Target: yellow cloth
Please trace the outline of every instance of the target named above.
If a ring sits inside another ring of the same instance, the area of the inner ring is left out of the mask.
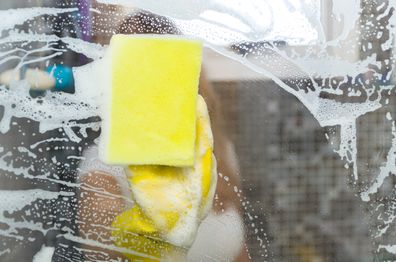
[[[205,102],[202,97],[198,96],[196,130],[197,136],[195,146],[195,159],[193,167],[140,166],[131,166],[127,169],[130,173],[129,180],[133,198],[136,202],[135,207],[118,216],[112,225],[116,229],[113,233],[117,245],[141,252],[146,247],[146,254],[161,257],[168,257],[180,247],[188,248],[194,241],[199,224],[205,217],[211,208],[217,180],[216,161],[212,152],[213,148],[213,141],[208,112]],[[153,237],[161,240],[154,242]]]

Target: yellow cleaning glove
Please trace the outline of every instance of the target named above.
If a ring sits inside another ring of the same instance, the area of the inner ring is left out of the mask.
[[[208,213],[211,207],[217,180],[216,162],[213,153],[213,140],[208,112],[205,102],[202,97],[198,95],[197,106],[197,111],[195,153],[194,167],[139,166],[130,166],[127,170],[131,173],[129,178],[131,191],[136,204],[134,208],[121,214],[113,224],[113,228],[120,229],[113,232],[124,232],[128,234],[134,233],[140,236],[145,235],[150,246],[148,253],[167,257],[171,251],[177,250],[176,246],[187,248],[191,246],[195,238],[198,227],[200,223]],[[117,239],[116,244],[125,243],[123,246],[135,251],[142,250],[142,246],[124,235],[112,233]],[[140,217],[144,217],[144,221],[150,221],[150,223],[143,223],[141,218],[137,219],[135,214],[138,206]],[[164,241],[157,242],[152,240],[153,236]],[[139,242],[144,245],[148,243]]]
[[[131,252],[124,255],[134,261],[152,261],[159,260],[177,261],[185,249],[191,246],[195,238],[199,224],[208,213],[211,207],[217,180],[216,162],[213,153],[213,139],[207,107],[202,97],[197,95],[202,56],[202,42],[177,36],[133,35],[135,36],[117,35],[112,38],[105,61],[106,67],[110,73],[106,82],[104,109],[99,155],[105,163],[126,165],[129,176],[130,188],[136,204],[133,208],[117,216],[113,224],[113,235],[116,246],[128,248]]]
[[[146,216],[144,214],[137,204],[133,208],[123,213],[116,218],[112,225],[115,229],[112,233],[114,239],[117,246],[129,249],[134,252],[124,254],[124,256],[133,261],[142,261],[146,262],[157,261],[161,261],[165,258],[171,259],[172,257],[176,259],[183,256],[186,251],[182,249],[165,242],[161,239],[159,234],[152,221]]]

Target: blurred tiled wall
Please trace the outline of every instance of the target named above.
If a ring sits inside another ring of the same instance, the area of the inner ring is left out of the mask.
[[[344,168],[344,163],[333,151],[325,136],[326,129],[321,128],[309,111],[294,97],[281,89],[272,81],[215,82],[214,87],[221,103],[227,129],[235,145],[241,168],[244,192],[252,205],[253,213],[265,222],[263,227],[268,235],[270,244],[269,248],[273,255],[272,261],[372,261],[369,233],[360,201],[348,185],[349,171]],[[247,225],[250,254],[258,254],[257,233]],[[252,256],[254,261],[262,261],[262,258]]]

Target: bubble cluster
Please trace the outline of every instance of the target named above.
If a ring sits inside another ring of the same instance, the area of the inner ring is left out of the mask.
[[[97,143],[100,135],[101,77],[100,64],[111,36],[116,33],[135,34],[149,33],[164,34],[180,34],[202,39],[206,46],[272,80],[299,99],[322,127],[339,131],[326,134],[330,143],[337,142],[333,149],[351,172],[351,187],[369,211],[371,231],[377,249],[396,254],[396,243],[392,242],[396,225],[395,188],[389,188],[396,168],[395,110],[389,106],[395,98],[394,77],[394,2],[378,0],[350,1],[332,0],[327,22],[323,23],[324,15],[311,10],[321,10],[314,1],[302,1],[298,4],[283,5],[277,10],[270,2],[201,0],[187,5],[184,1],[153,1],[99,0],[97,6],[90,6],[81,1],[59,1],[51,7],[29,6],[0,11],[1,24],[0,53],[0,72],[10,71],[11,81],[0,84],[0,137],[1,141],[0,160],[1,179],[0,232],[3,239],[0,249],[0,256],[26,261],[15,251],[27,246],[34,252],[38,252],[44,239],[50,239],[50,243],[61,242],[58,253],[71,256],[70,261],[81,261],[84,253],[89,262],[101,259],[121,259],[122,250],[113,245],[107,229],[110,225],[108,220],[123,208],[117,201],[128,199],[122,189],[116,187],[111,178],[104,176],[98,181],[90,181],[90,173],[83,182],[79,180],[79,174],[93,170],[104,173],[123,173],[91,160],[95,157],[83,153]],[[389,122],[390,144],[386,154],[386,161],[367,178],[359,158],[359,124],[366,114],[383,109],[384,120]],[[45,71],[48,67],[59,65],[72,67],[76,89],[70,93],[48,90],[33,93],[31,84],[20,76],[26,68]],[[246,219],[247,230],[254,232],[264,260],[270,260],[269,241],[258,217],[250,215],[260,203],[250,203],[239,188],[231,184],[228,177],[221,177],[239,199]],[[290,18],[280,22],[278,12],[283,8]],[[114,250],[114,254],[93,250],[92,246]],[[100,198],[103,205],[89,205],[91,198]],[[78,208],[78,202],[85,204],[84,209]],[[224,203],[216,201],[216,205],[222,207]],[[82,160],[86,166],[79,166]]]

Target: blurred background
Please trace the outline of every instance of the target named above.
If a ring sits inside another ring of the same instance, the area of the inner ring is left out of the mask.
[[[340,142],[339,126],[321,127],[306,107],[296,98],[270,79],[249,69],[242,64],[206,48],[204,55],[204,65],[207,78],[217,97],[216,102],[222,113],[224,135],[231,140],[238,162],[241,193],[236,190],[243,211],[246,245],[251,261],[300,261],[304,262],[339,261],[396,261],[396,256],[382,249],[377,250],[375,244],[394,239],[393,222],[387,235],[375,238],[378,228],[383,228],[382,219],[377,212],[380,206],[393,206],[395,177],[388,177],[380,191],[388,193],[387,198],[377,198],[368,204],[362,202],[358,195],[361,191],[362,181],[353,181],[351,171],[335,152]],[[20,26],[19,30],[35,30],[40,33],[74,37],[95,43],[107,44],[111,36],[126,15],[133,10],[111,5],[80,1],[1,0],[0,9],[35,7],[78,7],[81,13],[87,11],[87,19],[76,16],[41,16]],[[386,112],[393,112],[396,108],[396,99],[390,99],[388,104],[382,108],[358,118],[357,129],[359,175],[365,180],[373,176],[384,163],[392,143],[391,122],[386,119]],[[49,246],[59,245],[61,250],[58,261],[80,261],[76,249],[67,241],[56,236],[63,234],[63,223],[53,222],[66,217],[70,220],[68,226],[76,231],[72,221],[77,211],[67,204],[73,201],[62,196],[60,201],[44,203],[40,202],[38,210],[48,210],[49,218],[56,230],[49,230],[45,236],[36,236],[36,241],[41,241],[36,250],[45,242]],[[346,55],[343,49],[337,51],[346,59],[356,62],[370,54],[361,47],[368,41],[373,47],[372,52],[381,48],[382,40],[375,37],[366,36],[372,29],[360,25],[374,17],[386,15],[389,9],[377,8],[390,3],[386,1],[361,1],[360,22],[347,38],[351,43]],[[66,164],[71,162],[65,157],[69,154],[81,155],[83,150],[78,150],[79,146],[90,147],[99,134],[91,129],[87,139],[80,142],[69,141],[62,145],[70,148],[63,150],[51,150],[40,153],[46,170],[66,181],[75,181],[77,174],[72,170],[77,168],[78,162],[71,163],[66,171],[50,163],[54,154]],[[331,14],[332,6],[331,1],[312,0],[317,8],[317,16],[321,22],[328,38],[332,39],[343,32],[344,21],[335,19]],[[42,188],[67,192],[75,190],[46,181],[35,182],[18,180],[10,171],[0,178],[3,190],[27,190],[31,188]],[[38,129],[37,124],[32,124],[26,119],[19,119],[14,130],[0,136],[5,152],[22,139],[15,130],[21,129],[28,133]],[[285,51],[312,47],[319,37],[315,40],[310,32],[297,39],[273,40]],[[7,256],[9,250],[18,246],[20,252],[30,245],[29,241],[19,240],[13,243],[7,235],[3,248],[4,256],[0,251],[0,261],[16,261],[15,251],[11,251],[15,256]],[[71,67],[87,64],[91,60],[69,51],[62,56],[54,60],[54,64],[60,61]],[[43,217],[39,215],[33,219],[26,215],[33,205],[8,215],[29,223],[41,221]],[[281,72],[278,77],[286,82],[294,77],[289,71],[278,68]],[[62,131],[46,132],[43,137],[63,137]],[[323,63],[324,70],[330,73],[338,70],[330,63]],[[377,62],[390,58],[392,51],[376,56]],[[99,12],[91,12],[83,8],[88,3]],[[0,71],[12,68],[12,64],[1,64]],[[396,212],[394,208],[388,208],[386,214],[390,216]],[[14,149],[21,162],[24,157]],[[31,142],[37,138],[23,138]],[[22,236],[27,232],[19,232],[15,234]],[[389,25],[384,22],[377,27]],[[392,78],[388,85],[395,84]],[[27,235],[38,233],[33,230]],[[228,184],[231,189],[236,185]],[[334,56],[339,55],[335,49]],[[38,67],[46,66],[38,63]]]

